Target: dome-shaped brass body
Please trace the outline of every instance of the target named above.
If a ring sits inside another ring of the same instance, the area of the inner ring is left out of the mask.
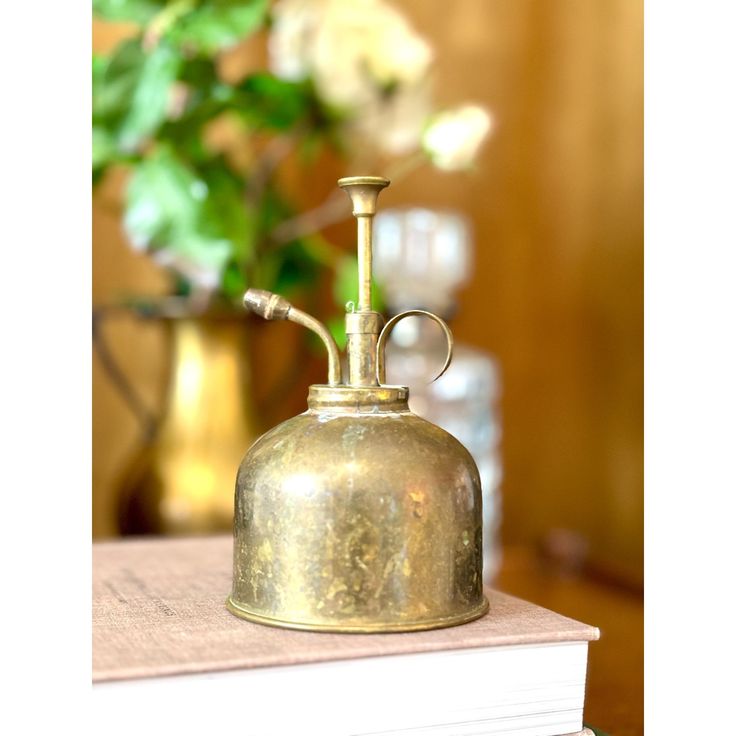
[[[447,432],[409,412],[405,387],[354,388],[338,386],[311,386],[308,411],[286,421],[261,437],[248,451],[239,469],[236,486],[233,590],[227,604],[233,613],[262,623],[314,630],[376,632],[419,630],[463,623],[484,614],[488,606],[482,591],[481,489],[477,468],[468,451]]]

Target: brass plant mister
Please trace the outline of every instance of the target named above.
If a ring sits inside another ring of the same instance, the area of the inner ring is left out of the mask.
[[[447,369],[452,353],[452,335],[443,320],[428,312],[411,309],[386,322],[371,306],[372,226],[378,195],[390,182],[381,177],[348,177],[337,183],[351,198],[358,227],[359,298],[357,309],[349,302],[346,317],[348,378],[344,383],[337,345],[324,325],[275,294],[250,288],[243,299],[247,309],[267,319],[288,319],[316,332],[325,344],[329,359],[328,384],[310,386],[307,412],[287,420],[259,438],[248,451],[237,473],[235,500],[233,589],[226,605],[233,614],[260,623],[305,630],[366,633],[422,630],[456,625],[478,618],[489,609],[482,588],[482,518],[480,478],[472,456],[452,435],[409,411],[407,387],[385,385],[384,354],[386,339],[396,322],[409,315],[429,316],[443,328],[448,340]]]

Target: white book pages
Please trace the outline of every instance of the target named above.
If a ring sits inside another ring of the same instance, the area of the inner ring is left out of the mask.
[[[280,666],[103,683],[93,687],[92,707],[100,712],[100,724],[108,721],[104,714],[115,713],[114,733],[134,734],[144,721],[147,733],[176,733],[179,725],[188,733],[224,733],[242,736],[284,736],[308,734],[328,736],[560,736],[581,731],[587,658],[587,641],[548,644],[481,648],[331,661],[305,665]]]

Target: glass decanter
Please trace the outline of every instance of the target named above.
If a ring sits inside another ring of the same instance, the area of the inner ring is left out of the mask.
[[[498,410],[500,387],[499,367],[494,357],[484,351],[462,344],[455,344],[452,363],[444,375],[433,381],[446,356],[446,340],[441,330],[434,322],[416,317],[408,317],[396,324],[386,348],[387,381],[410,387],[410,409],[454,435],[471,453],[479,469],[483,493],[484,537],[484,578],[486,583],[492,582],[500,562],[499,528],[501,515],[500,486],[502,471],[499,447],[501,432]],[[416,208],[384,210],[376,216],[374,235],[374,274],[383,291],[389,315],[420,307],[449,320],[457,308],[456,292],[468,279],[472,265],[471,237],[467,220],[457,213]]]

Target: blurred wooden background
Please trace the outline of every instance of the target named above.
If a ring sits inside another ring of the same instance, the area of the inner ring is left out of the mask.
[[[588,545],[590,565],[597,572],[637,587],[642,583],[643,543],[643,10],[641,0],[457,0],[449,6],[439,0],[404,0],[398,4],[435,47],[437,100],[448,106],[472,100],[492,108],[498,125],[472,174],[442,174],[424,167],[382,194],[382,206],[415,204],[462,209],[472,220],[476,235],[476,268],[473,280],[461,295],[461,310],[453,326],[457,338],[495,353],[503,371],[503,538],[506,543],[555,546],[554,540],[579,540]],[[93,373],[93,534],[99,538],[114,534],[114,481],[137,444],[136,424],[95,358]],[[121,182],[113,177],[94,198],[93,302],[106,304],[123,294],[163,292],[167,281],[153,265],[126,246],[114,204]],[[123,321],[111,333],[123,363],[152,405],[157,403],[163,381],[160,337],[154,328]],[[320,379],[322,368],[316,358],[295,395],[279,408],[284,418],[303,408],[307,382]],[[328,162],[310,187],[325,193],[343,171]],[[95,26],[94,48],[105,49],[127,29]],[[289,330],[270,340],[279,360],[288,360]],[[348,245],[353,241],[351,223],[329,231]]]

